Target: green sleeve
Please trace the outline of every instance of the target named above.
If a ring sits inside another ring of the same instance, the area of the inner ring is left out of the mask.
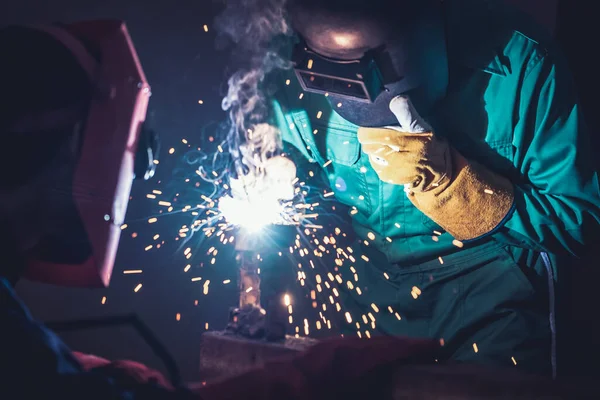
[[[294,122],[290,115],[284,111],[281,103],[277,100],[273,100],[271,103],[272,113],[272,119],[275,126],[279,129],[285,152],[290,152],[290,148],[295,153],[299,153],[307,160],[314,162],[307,149],[306,145],[299,132],[294,126]]]
[[[592,151],[575,93],[570,74],[563,63],[552,60],[550,56],[543,54],[532,60],[523,81],[519,104],[519,119],[514,129],[515,165],[525,179],[522,183],[515,184],[515,200],[512,214],[507,217],[503,226],[494,234],[498,239],[536,250],[559,254],[569,253],[579,255],[600,236],[600,192],[597,172],[592,161]]]

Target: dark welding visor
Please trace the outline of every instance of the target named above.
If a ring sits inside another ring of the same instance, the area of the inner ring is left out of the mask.
[[[401,79],[390,68],[385,61],[383,54],[375,50],[366,53],[362,58],[354,60],[339,60],[326,57],[311,50],[303,39],[295,45],[292,57],[295,73],[303,89],[308,92],[323,94],[330,94],[341,98],[368,103],[372,103],[385,88],[385,84]]]

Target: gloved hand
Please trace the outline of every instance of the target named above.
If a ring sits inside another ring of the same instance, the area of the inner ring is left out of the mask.
[[[497,227],[511,210],[514,197],[512,184],[508,179],[493,172],[480,164],[467,160],[443,138],[437,137],[430,126],[419,116],[409,99],[403,96],[396,96],[390,103],[390,109],[398,119],[399,127],[368,128],[360,127],[358,133],[358,138],[374,169],[382,181],[394,184],[404,185],[409,199],[416,207],[458,240],[467,240],[477,238],[490,232]]]
[[[359,128],[358,137],[364,152],[368,154],[372,166],[382,181],[393,184],[406,185],[414,190],[427,191],[451,179],[452,169],[450,147],[445,139],[435,136],[431,127],[423,121],[412,120],[412,115],[415,115],[414,109],[408,98],[397,96],[390,103],[390,108],[395,115],[399,122],[400,126],[391,126],[380,128]]]

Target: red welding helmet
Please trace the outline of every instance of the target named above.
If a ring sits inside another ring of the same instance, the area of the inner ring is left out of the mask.
[[[13,182],[0,176],[0,209],[17,237],[26,260],[23,276],[32,280],[68,286],[99,287],[108,285],[112,272],[133,179],[149,179],[154,173],[157,139],[153,132],[144,127],[150,89],[125,24],[115,20],[97,20],[64,25],[21,27],[9,32],[14,37],[26,38],[19,45],[12,39],[6,45],[12,49],[17,59],[29,60],[32,50],[26,46],[28,42],[40,44],[40,52],[48,52],[51,47],[56,49],[54,53],[45,55],[39,64],[29,61],[21,67],[30,71],[23,83],[39,80],[38,85],[47,89],[24,94],[17,90],[7,106],[14,108],[15,119],[5,115],[0,128],[7,139],[21,142],[10,166],[15,173],[4,172],[4,177],[12,177]],[[61,56],[77,69],[68,76],[60,76],[61,69],[52,63]],[[78,92],[79,101],[63,101],[64,92]],[[37,72],[41,68],[56,70],[41,79]],[[77,73],[86,81],[75,82]],[[43,97],[50,99],[40,106]],[[23,213],[24,203],[30,207]],[[12,220],[10,210],[15,210]]]

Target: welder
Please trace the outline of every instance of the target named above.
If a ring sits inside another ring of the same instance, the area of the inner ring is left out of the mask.
[[[294,67],[276,75],[280,89],[273,102],[274,118],[285,140],[324,171],[338,201],[348,206],[357,236],[352,262],[339,271],[363,291],[346,290],[343,307],[357,318],[377,308],[376,331],[382,334],[439,339],[443,346],[438,360],[509,366],[552,377],[560,372],[568,350],[562,347],[567,316],[560,307],[567,298],[561,279],[574,270],[600,232],[600,201],[598,175],[593,166],[586,129],[566,64],[544,30],[499,2],[464,0],[330,0],[289,0],[288,17],[295,32],[294,45],[289,55]],[[356,335],[355,320],[348,326],[348,334]],[[371,321],[362,330],[372,330]]]

